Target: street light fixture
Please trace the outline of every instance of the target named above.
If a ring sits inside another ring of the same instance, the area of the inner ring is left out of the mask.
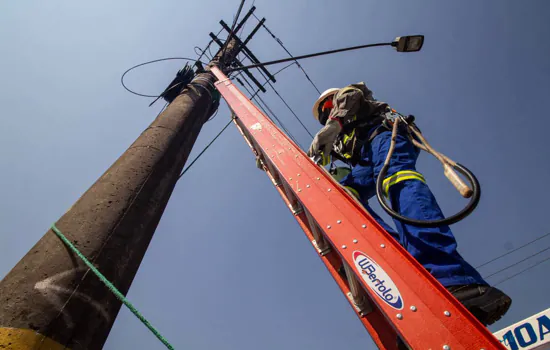
[[[423,45],[424,37],[423,35],[415,35],[413,36],[409,36],[397,37],[391,45],[396,48],[397,52],[415,52],[420,51]]]

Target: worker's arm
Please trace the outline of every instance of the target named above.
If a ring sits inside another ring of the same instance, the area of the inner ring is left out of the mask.
[[[342,89],[334,96],[333,101],[334,106],[325,125],[316,135],[308,151],[309,156],[323,155],[322,164],[327,165],[330,161],[330,155],[335,141],[337,137],[342,130],[344,121],[347,117],[355,115],[359,109],[364,98],[362,90],[356,89]]]
[[[330,156],[333,146],[334,142],[341,131],[342,130],[341,121],[336,118],[329,118],[326,123],[324,127],[316,134],[308,151],[308,156],[312,157],[318,155],[322,153],[323,159],[321,164],[326,165],[330,162]]]
[[[372,91],[362,82],[354,84],[342,89],[333,97],[333,106],[325,127],[320,130],[315,137],[308,151],[308,156],[314,156],[322,153],[323,157],[322,165],[327,165],[329,161],[334,142],[341,131],[345,122],[359,114],[363,117],[373,115],[387,107],[386,103],[374,100]]]

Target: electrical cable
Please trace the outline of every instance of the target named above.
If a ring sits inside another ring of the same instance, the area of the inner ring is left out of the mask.
[[[272,75],[274,76],[278,74],[288,68],[295,64],[298,64],[295,62],[293,62],[288,65],[280,69]]]
[[[264,113],[267,116],[272,120],[276,120],[285,133],[295,142],[297,143],[296,139],[294,137],[288,130],[284,124],[277,116],[267,104],[260,96],[256,96],[254,99],[260,108]],[[241,84],[250,96],[251,92],[245,85]],[[243,75],[243,78],[247,84],[251,86],[251,84],[247,81],[245,77]],[[240,79],[236,79],[239,81],[240,83]]]
[[[265,101],[260,96],[256,96],[254,99],[259,105],[260,101],[271,114],[272,115],[272,119],[274,119],[279,123],[281,127],[293,142],[303,148],[303,146],[299,143],[294,135],[288,130],[284,124],[277,116]],[[269,115],[263,108],[262,109],[267,116]]]
[[[249,57],[246,55],[242,54],[243,55],[239,57],[239,61],[242,63],[248,60],[249,61],[250,61]],[[239,55],[241,55],[241,54],[240,52]]]
[[[362,45],[350,47],[339,49],[325,51],[309,54],[299,56],[295,56],[291,58],[288,58],[259,63],[246,66],[232,68],[228,71],[236,71],[244,69],[263,67],[270,65],[292,61],[309,58],[321,56],[336,53],[366,48],[384,46],[394,46],[394,44],[390,42],[391,43],[381,43]]]
[[[269,80],[263,72],[259,70],[259,72],[266,82],[272,88],[275,93],[281,100],[293,115],[295,118],[301,125],[310,136],[313,140],[314,137],[312,133],[307,128],[303,123],[298,116],[294,111],[288,104],[284,98],[282,97]]]
[[[492,285],[495,286],[496,286],[517,276],[539,265],[549,260],[550,260],[550,257],[548,257],[524,269],[519,272],[508,277]]]
[[[170,102],[166,102],[162,108],[157,115],[157,117],[165,110],[169,103]]]
[[[489,275],[484,277],[485,278],[489,278],[494,276],[499,273],[504,271],[517,265],[525,261],[542,253],[546,251],[550,250],[550,246],[546,248],[541,250],[536,253],[529,256],[506,267],[503,268]]]
[[[196,54],[200,57],[202,57],[204,55],[207,59],[211,60],[212,58],[207,56],[206,53],[206,51],[203,51],[200,47],[196,46],[194,48],[195,54]],[[199,50],[200,54],[196,52],[198,51],[196,50]]]
[[[129,92],[135,95],[143,97],[159,98],[162,95],[149,95],[138,93],[130,89],[126,86],[124,82],[124,78],[126,74],[135,69],[142,66],[158,62],[172,60],[185,60],[195,62],[199,62],[204,65],[205,63],[202,62],[196,59],[189,58],[185,57],[170,57],[168,58],[157,59],[155,60],[149,61],[136,65],[128,69],[122,74],[121,79],[121,83],[124,88]]]
[[[284,45],[280,39],[274,35],[268,27],[267,27],[264,22],[262,25],[264,28],[272,37],[285,51],[292,59],[294,57]],[[311,84],[320,95],[322,93],[321,92],[311,79],[305,70],[296,59],[295,62],[300,69],[301,69],[304,74],[306,78]],[[260,21],[258,17],[254,14],[253,15],[256,19],[256,20]]]
[[[271,87],[276,94],[281,100],[293,115],[295,118],[309,135],[313,140],[314,137],[313,135],[309,130],[294,111],[288,104],[286,101],[279,93],[272,84],[272,83],[268,81],[269,86]]]
[[[212,53],[211,48],[212,47],[208,47],[208,52],[212,58],[212,60],[215,56],[216,55]]]
[[[234,18],[232,26],[227,38],[226,43],[225,41],[224,46],[222,49],[221,58],[220,62],[224,65],[225,65],[225,55],[228,44],[233,35],[237,36],[233,33],[237,22],[244,4],[246,0],[241,0],[241,1],[236,14]]]
[[[284,124],[267,104],[260,96],[256,96],[252,99],[257,102],[258,106],[264,113],[268,117],[272,120],[276,120],[279,124],[283,130],[292,140],[294,142],[299,145],[299,143],[295,137],[288,130]],[[242,83],[239,78],[238,80],[249,95],[252,95],[251,91],[244,85]],[[252,85],[244,76],[242,77],[249,86],[253,89]],[[265,105],[265,110],[264,108],[261,104]]]
[[[213,114],[205,123],[212,121],[217,115],[219,110],[219,108],[217,108]]]
[[[278,74],[288,68],[295,64],[298,64],[295,62],[293,62],[288,65],[280,69],[272,75],[274,76]]]
[[[207,145],[188,166],[184,169],[180,175],[179,175],[177,180],[181,179],[181,178],[195,163],[207,150],[221,135],[229,126],[232,122],[233,122],[234,118],[231,118],[230,120],[222,129]]]
[[[463,219],[473,212],[479,203],[481,193],[479,182],[473,173],[464,166],[458,163],[452,162],[449,158],[444,157],[430,146],[412,121],[410,124],[403,116],[394,119],[392,130],[390,146],[383,165],[376,179],[376,196],[382,208],[392,217],[404,223],[421,227],[438,227],[444,225],[451,225]],[[408,130],[412,130],[422,143],[418,145],[441,161],[444,166],[451,170],[455,170],[464,176],[468,181],[471,187],[470,201],[462,210],[455,214],[441,219],[431,220],[420,220],[404,216],[392,209],[384,199],[386,195],[383,186],[395,146],[399,124],[402,121],[407,124]]]
[[[245,21],[242,26],[240,30],[239,31],[240,34],[237,33],[237,35],[241,35],[243,32],[246,25],[247,21]],[[249,9],[249,11],[254,7],[255,1],[256,0],[253,0],[253,1]]]
[[[200,60],[204,54],[207,50],[211,57],[214,57],[210,50],[210,47],[213,42],[213,40],[211,39],[204,50],[202,51],[203,53],[197,60],[201,61]],[[221,29],[220,29],[216,35],[216,38],[222,32],[223,28]]]
[[[295,64],[296,63],[291,63],[273,74],[273,76],[275,76],[279,73],[283,71],[291,66]],[[253,99],[261,90],[259,89],[258,88],[250,98],[251,99]],[[243,71],[239,71],[234,77],[235,78],[243,74]],[[269,80],[267,80],[260,86],[264,87],[268,84]]]
[[[501,258],[508,255],[525,247],[541,239],[550,235],[550,233],[548,233],[535,239],[519,247],[507,252],[492,259],[480,265],[476,266],[476,269],[480,268],[487,265],[488,264]]]
[[[275,76],[286,69],[295,64],[294,62],[284,67],[273,74],[273,76]],[[258,88],[250,98],[252,98],[251,99],[257,95],[261,90],[259,89]],[[264,86],[268,84],[269,80],[266,80],[262,85],[263,88]],[[243,71],[240,71],[238,72],[242,74]],[[239,75],[238,73],[237,77]]]

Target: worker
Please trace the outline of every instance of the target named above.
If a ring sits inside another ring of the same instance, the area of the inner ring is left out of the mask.
[[[376,180],[388,153],[392,134],[391,129],[385,121],[384,114],[391,110],[388,104],[374,99],[372,91],[362,82],[342,88],[332,88],[323,92],[313,106],[313,115],[324,127],[316,134],[308,152],[309,157],[320,157],[322,165],[329,165],[331,153],[351,166],[351,171],[339,182],[359,200],[370,215],[444,286],[484,325],[493,324],[505,314],[511,305],[511,298],[495,287],[491,287],[469,263],[458,253],[456,240],[448,226],[432,227],[419,227],[404,223],[394,219],[397,232],[384,222],[368,205],[368,201],[376,192]],[[422,174],[416,171],[416,163],[420,150],[415,147],[404,131],[400,130],[397,135],[394,151],[390,160],[390,166],[382,185],[390,201],[393,209],[402,215],[416,220],[438,220],[444,217]]]

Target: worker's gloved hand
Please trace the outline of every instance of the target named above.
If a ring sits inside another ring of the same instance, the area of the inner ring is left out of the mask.
[[[328,119],[326,124],[316,135],[307,153],[311,157],[322,155],[323,158],[322,165],[327,165],[330,161],[330,156],[334,143],[342,128],[338,120]]]

